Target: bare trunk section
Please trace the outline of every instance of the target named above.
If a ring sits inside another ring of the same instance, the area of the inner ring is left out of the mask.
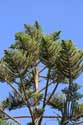
[[[35,69],[35,91],[38,95],[38,66],[36,66]]]
[[[34,78],[35,84],[34,82],[35,90],[35,109],[39,108],[38,107],[38,102],[37,98],[38,92],[38,66],[36,66],[35,69],[35,74]]]
[[[38,92],[38,66],[35,66],[34,71],[35,69],[34,78],[34,87],[35,91],[34,96],[34,107],[33,112],[34,124],[32,125],[38,125],[38,119],[36,115],[35,110],[38,109],[38,102],[37,98]]]

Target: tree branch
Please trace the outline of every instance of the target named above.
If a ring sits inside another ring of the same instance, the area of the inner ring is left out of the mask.
[[[46,89],[46,86],[42,88],[39,92],[40,93]],[[49,83],[48,86],[49,86],[55,82],[53,81]],[[56,80],[55,79],[55,81],[56,81]]]
[[[54,94],[59,84],[58,81],[57,83],[51,94],[47,100],[45,105],[48,103]]]
[[[44,78],[42,79],[47,79],[47,77],[39,75],[39,77]]]
[[[7,116],[8,118],[9,119],[10,119],[17,123],[18,124],[20,124],[16,119],[8,114],[0,108],[0,112],[1,112]]]
[[[21,85],[22,85],[25,98],[24,101],[25,99],[26,105],[28,108],[32,118],[32,123],[34,123],[33,113],[29,102],[27,97],[25,87],[21,78],[21,75],[20,77]]]
[[[73,116],[72,118],[65,121],[64,123],[68,122],[70,120],[72,121],[73,119],[73,121],[82,117],[83,117],[83,113],[79,114],[81,115]],[[80,122],[83,122],[83,121],[79,121],[79,122],[74,123],[77,124]]]
[[[47,68],[46,66],[42,68],[39,72],[39,74]]]
[[[29,111],[32,116],[33,119],[32,111],[29,105],[27,105],[27,101],[22,97],[19,91],[18,92],[14,86],[11,86],[13,85],[8,82],[6,83],[19,95],[22,99],[26,106],[28,106]]]
[[[44,98],[43,105],[42,109],[43,107],[44,109],[46,100],[48,87],[49,82],[50,70],[49,68],[48,73],[48,77],[46,85],[45,93]]]
[[[31,118],[31,116],[14,116],[12,117],[18,119],[23,118]],[[60,116],[43,116],[43,118],[63,118]],[[7,118],[3,118],[3,120],[7,120],[11,118],[8,117]]]

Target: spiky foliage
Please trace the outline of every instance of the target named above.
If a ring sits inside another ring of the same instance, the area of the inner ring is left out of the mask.
[[[40,54],[40,61],[49,68],[49,67],[53,68],[51,67],[54,66],[56,62],[58,55],[59,57],[60,48],[61,48],[59,40],[58,42],[56,37],[55,39],[54,37],[49,35],[50,36],[44,36],[42,40]],[[59,32],[56,33],[59,34]]]
[[[73,90],[72,85],[73,87],[74,80],[81,74],[82,70],[82,62],[83,60],[82,55],[82,51],[77,49],[73,44],[73,42],[69,40],[70,41],[61,41],[59,40],[60,36],[60,31],[51,33],[52,34],[47,35],[43,34],[42,31],[41,27],[37,21],[36,21],[34,25],[24,25],[25,27],[25,31],[19,32],[15,34],[15,43],[11,45],[10,45],[9,49],[5,50],[4,52],[4,56],[0,61],[0,81],[2,82],[6,82],[13,90],[13,91],[9,93],[9,97],[7,97],[4,101],[3,99],[2,105],[3,109],[7,109],[12,110],[26,106],[28,109],[32,120],[30,124],[37,125],[35,124],[41,125],[41,124],[45,110],[45,106],[46,107],[49,101],[52,106],[56,101],[56,106],[55,106],[58,110],[62,112],[62,117],[63,125],[65,120],[69,120],[70,115],[70,111],[69,109],[71,102],[72,104],[72,98],[76,103],[77,98],[77,94],[76,96],[76,100],[74,96],[72,96]],[[59,86],[59,83],[67,83],[67,88],[63,90],[65,96],[63,96],[63,100],[62,101],[60,96],[56,95],[57,96],[53,99],[55,100],[52,104],[51,101],[50,101],[56,91],[58,86]],[[49,96],[49,90],[51,83],[55,85]],[[43,89],[39,88],[39,83],[41,86],[43,80]],[[62,102],[60,102],[61,99]],[[42,69],[41,67],[42,64]],[[78,98],[80,97],[79,95]],[[64,107],[65,104],[65,109]]]
[[[34,25],[24,25],[25,27],[25,31],[23,32],[19,32],[15,34],[15,43],[11,45],[10,45],[9,49],[4,51],[4,56],[1,60],[0,65],[0,80],[4,82],[8,83],[9,86],[12,87],[13,90],[10,94],[9,92],[9,97],[8,97],[2,102],[3,104],[3,109],[7,109],[11,110],[23,107],[23,106],[27,106],[29,110],[30,114],[32,118],[32,124],[35,124],[35,120],[40,117],[42,117],[43,113],[44,113],[46,104],[46,100],[48,92],[47,91],[49,86],[48,85],[51,80],[53,80],[50,75],[50,73],[46,72],[45,77],[47,77],[45,80],[46,84],[46,88],[43,93],[39,93],[38,90],[38,83],[42,82],[37,79],[41,78],[41,73],[43,72],[39,72],[38,69],[39,65],[41,64],[46,67],[46,70],[51,71],[51,68],[56,65],[57,58],[59,55],[60,50],[61,46],[59,41],[58,41],[60,33],[60,30],[59,32],[55,32],[49,35],[43,35],[41,27],[37,21],[36,21]],[[43,99],[43,104],[40,108],[40,104]],[[15,83],[17,87],[16,88],[14,87]]]
[[[56,93],[51,99],[48,104],[49,105],[53,108],[59,110],[61,113],[63,111],[65,99],[65,95],[64,95],[61,93]]]
[[[70,76],[72,80],[76,79],[78,76],[79,78],[79,76],[82,72],[82,64],[81,66],[83,59],[83,51],[77,49],[71,40],[68,41],[62,41],[62,48],[61,53],[60,57],[61,55],[60,60],[60,64],[62,67],[61,68],[62,72],[64,75],[65,76],[69,79],[70,79]]]
[[[68,119],[67,125],[70,120],[71,122],[71,118],[72,118],[74,114],[75,116],[74,107],[77,103],[77,100],[81,98],[82,96],[83,98],[83,95],[78,93],[77,90],[81,87],[77,84],[74,84],[74,80],[76,80],[82,72],[82,68],[83,64],[82,65],[83,57],[83,51],[78,50],[72,42],[73,41],[68,40],[70,41],[62,41],[61,45],[62,47],[61,51],[60,52],[59,65],[58,63],[59,67],[58,70],[60,74],[62,74],[60,77],[63,78],[61,77],[62,75],[64,79],[65,77],[66,79],[66,83],[67,81],[68,85],[63,91],[65,95],[64,103],[62,104],[62,99],[60,102],[60,99],[55,96],[53,99],[55,100],[56,104],[55,102],[55,107],[61,111],[62,112],[62,116],[61,125],[62,125],[66,124],[65,120],[66,122]],[[53,106],[54,104],[53,105],[52,101],[54,102],[53,100],[49,103]],[[55,68],[55,70],[53,69],[55,71],[57,70]],[[63,107],[58,107],[60,106],[63,105],[61,106]],[[58,102],[56,101],[57,99],[58,101]],[[55,72],[51,72],[54,73],[55,73]],[[64,82],[63,80],[62,82]]]
[[[82,68],[83,52],[79,50],[78,50],[72,42],[71,40],[68,41],[62,41],[62,47],[60,61],[60,65],[62,66],[61,71],[64,76],[68,79],[68,85],[69,83],[68,88],[68,92],[67,92],[65,104],[64,115],[62,120],[62,124],[64,124],[64,120],[68,119],[67,118],[67,115],[69,115],[70,118],[72,113],[71,111],[73,107],[72,108],[73,103],[72,105],[73,101],[71,99],[72,95],[73,81],[77,79],[75,78],[79,78],[78,77],[82,72]],[[68,110],[68,113],[67,112]]]
[[[66,109],[66,120],[64,122],[65,125],[69,125],[68,124],[72,125],[72,123],[75,124],[79,119],[83,117],[83,109],[82,111],[83,107],[83,103],[80,103],[78,102],[80,98],[81,99],[83,96],[83,94],[81,94],[77,91],[83,86],[81,86],[75,83],[72,87],[72,94],[70,100],[71,100],[71,104],[70,107],[67,107],[71,109],[69,110],[70,109]],[[67,87],[63,89],[62,92],[62,93],[55,94],[51,99],[48,104],[49,105],[54,109],[56,110],[60,110],[59,111],[61,114],[62,118],[59,119],[59,124],[62,125],[61,121],[63,120],[64,112],[65,114],[64,110],[66,106],[65,103],[68,92],[68,88]]]

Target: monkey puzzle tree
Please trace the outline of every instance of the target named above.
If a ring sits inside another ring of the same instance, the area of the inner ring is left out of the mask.
[[[10,95],[2,102],[2,110],[0,107],[0,111],[4,114],[4,119],[2,115],[3,120],[10,118],[16,122],[18,123],[18,121],[13,117],[7,115],[3,110],[7,109],[12,110],[26,106],[29,112],[30,116],[26,116],[31,118],[31,122],[27,124],[30,125],[41,125],[42,121],[45,116],[44,117],[44,113],[46,110],[46,106],[50,104],[51,101],[52,103],[53,96],[55,93],[59,85],[65,83],[68,85],[68,88],[63,90],[64,93],[66,98],[64,102],[65,107],[63,112],[62,115],[61,125],[63,125],[66,120],[70,120],[69,117],[74,114],[71,114],[69,110],[73,108],[73,102],[77,100],[76,98],[74,101],[72,94],[73,92],[72,87],[73,89],[74,79],[75,79],[81,74],[82,70],[82,64],[83,56],[82,51],[77,49],[73,44],[71,41],[60,41],[59,39],[60,31],[58,32],[54,32],[48,35],[42,33],[41,27],[37,21],[36,21],[34,25],[24,25],[25,27],[25,31],[23,32],[19,32],[15,34],[15,43],[10,46],[8,50],[4,50],[4,57],[1,58],[0,63],[0,78],[1,82],[5,82],[12,88],[12,92],[8,94]],[[50,93],[50,88],[52,85],[53,87]],[[55,103],[58,104],[58,103],[55,98]],[[63,106],[62,109],[60,110],[63,110]]]

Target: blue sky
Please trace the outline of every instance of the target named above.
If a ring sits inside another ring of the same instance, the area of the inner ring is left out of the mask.
[[[3,50],[7,48],[10,44],[14,42],[14,34],[19,31],[22,31],[24,27],[23,24],[27,23],[29,24],[33,24],[35,20],[38,20],[43,27],[43,31],[46,33],[50,33],[51,32],[60,30],[62,31],[61,35],[61,39],[71,39],[75,43],[78,48],[82,49],[83,47],[83,42],[82,44],[83,36],[83,0],[0,0],[0,55],[2,58],[3,52]],[[3,97],[7,96],[7,91],[10,90],[8,86],[6,89],[6,84],[4,87],[1,83],[0,92],[1,93],[0,100]],[[81,77],[79,81],[82,81],[82,77]],[[50,125],[51,122],[48,122],[48,125]],[[18,110],[16,113],[18,114]],[[24,121],[23,124],[24,125]]]

